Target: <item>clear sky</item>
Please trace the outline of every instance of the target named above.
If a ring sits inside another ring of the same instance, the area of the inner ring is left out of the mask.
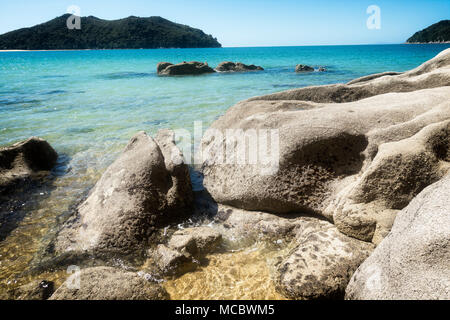
[[[441,20],[450,18],[450,0],[316,0],[312,1],[294,0],[137,0],[0,0],[0,34],[23,27],[29,27],[49,20],[65,13],[71,4],[80,7],[82,16],[92,15],[105,19],[117,19],[132,15],[144,17],[153,16],[161,16],[172,21],[198,28],[217,37],[223,46],[277,46],[359,44],[402,43],[415,32]],[[381,29],[368,29],[366,22],[370,15],[366,11],[370,5],[377,5],[381,11]]]

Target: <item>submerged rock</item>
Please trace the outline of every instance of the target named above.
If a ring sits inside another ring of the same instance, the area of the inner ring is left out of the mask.
[[[225,115],[215,121],[202,139],[204,185],[216,202],[246,210],[285,214],[296,212],[306,212],[323,216],[334,222],[341,232],[361,240],[379,243],[389,232],[397,212],[405,206],[425,187],[439,180],[450,168],[448,156],[450,105],[450,48],[415,70],[396,76],[387,75],[359,80],[355,85],[338,85],[349,90],[337,90],[337,86],[328,86],[300,89],[243,101],[228,110]],[[249,162],[247,154],[255,154],[255,150],[269,154],[269,165],[264,161]],[[242,139],[233,144],[227,140],[230,130],[235,130]],[[261,151],[268,136],[273,147]],[[369,91],[375,95],[363,100]],[[244,162],[236,163],[240,156],[244,158]],[[304,100],[325,101],[320,103]],[[353,102],[337,103],[348,100]]]
[[[186,252],[193,256],[196,259],[200,259],[205,255],[213,252],[220,246],[222,239],[222,235],[217,231],[209,227],[203,227],[198,227],[188,228],[176,231],[172,236],[168,244],[169,247],[179,251]]]
[[[52,281],[41,280],[37,280],[22,286],[9,292],[7,299],[10,300],[46,300],[53,294],[55,289]]]
[[[357,270],[346,290],[346,298],[368,300],[377,299],[391,299],[395,300],[414,299],[422,300],[427,299],[450,299],[450,174],[440,181],[426,188],[403,210],[398,214],[391,232],[381,243],[367,260]],[[447,148],[447,157],[450,155]]]
[[[178,276],[188,272],[194,271],[198,267],[198,262],[194,261],[192,256],[185,252],[181,252],[175,249],[167,247],[166,245],[161,244],[157,246],[157,247],[154,253],[151,254],[153,259],[155,262],[159,272],[162,274],[172,276]]]
[[[54,293],[49,300],[166,300],[170,298],[164,288],[159,284],[148,281],[134,272],[128,272],[120,269],[108,267],[95,267],[81,270],[68,278]]]
[[[296,66],[295,71],[295,72],[299,73],[304,72],[313,72],[315,68],[305,65],[300,64]]]
[[[167,245],[159,244],[155,251],[150,253],[157,266],[160,273],[167,275],[180,275],[195,270],[205,256],[210,253],[217,251],[221,244],[222,240],[222,235],[217,231],[209,227],[202,226],[178,230],[172,235]]]
[[[194,61],[190,62],[183,62],[175,65],[167,62],[162,62],[157,65],[157,71],[158,75],[166,75],[170,76],[183,75],[197,75],[209,73],[215,73],[214,69],[208,66],[208,64]]]
[[[132,138],[121,155],[105,172],[90,193],[88,198],[77,208],[75,216],[65,223],[57,238],[55,248],[57,253],[72,252],[87,252],[97,255],[106,255],[113,254],[126,255],[144,250],[150,236],[156,229],[187,216],[191,212],[193,197],[189,173],[180,150],[175,145],[173,132],[165,130],[159,132],[155,140],[142,131]]]
[[[369,255],[372,249],[373,245],[342,235],[330,222],[315,219],[308,222],[304,222],[297,230],[295,241],[297,245],[278,266],[276,281],[277,289],[286,296],[292,299],[308,300],[317,299],[340,299],[344,297],[345,289],[353,273],[357,268]]]
[[[262,67],[254,65],[247,65],[240,62],[235,63],[233,62],[226,61],[219,64],[215,69],[216,71],[221,72],[235,72],[256,71],[261,71],[265,70]]]
[[[36,137],[32,137],[24,141],[9,146],[0,148],[0,194],[12,192],[17,183],[40,178],[48,174],[48,172],[53,168],[56,163],[58,156],[56,152],[47,141]]]

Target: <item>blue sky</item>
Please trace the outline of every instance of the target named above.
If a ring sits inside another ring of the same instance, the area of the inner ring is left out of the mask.
[[[443,19],[450,19],[450,0],[372,0],[368,1],[348,0],[316,0],[312,1],[294,0],[168,0],[69,0],[0,0],[0,34],[23,27],[27,27],[44,22],[65,13],[70,4],[80,7],[82,16],[92,15],[105,19],[117,19],[132,15],[139,16],[161,16],[170,20],[199,28],[209,34],[213,34],[225,46],[281,46],[359,44],[402,43],[415,32]],[[381,11],[381,29],[367,29],[366,22],[370,15],[366,11],[370,5],[377,5]]]

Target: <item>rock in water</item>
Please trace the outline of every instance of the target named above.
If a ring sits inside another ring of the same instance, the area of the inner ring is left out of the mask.
[[[0,148],[0,194],[14,191],[14,187],[17,183],[38,178],[49,173],[47,172],[51,170],[56,163],[58,156],[56,152],[47,141],[36,137],[32,137],[27,140],[15,144],[11,146]]]
[[[157,74],[161,74],[163,70],[164,70],[168,67],[174,64],[167,62],[161,62],[157,64]]]
[[[156,251],[150,254],[154,260],[159,273],[166,275],[173,276],[179,276],[185,273],[193,271],[197,268],[197,263],[193,261],[192,257],[189,255],[172,248],[167,247],[166,245],[161,244],[156,247]]]
[[[108,267],[95,267],[82,270],[69,277],[63,285],[56,290],[49,300],[165,300],[169,299],[167,292],[163,289],[161,285],[147,280],[143,277],[134,272],[127,272],[119,269]]]
[[[300,64],[296,66],[295,71],[295,72],[299,73],[304,72],[313,72],[314,70],[315,69],[311,67],[306,65],[305,65]]]
[[[235,72],[256,71],[261,71],[265,70],[262,67],[254,65],[247,65],[240,62],[235,63],[233,62],[221,62],[215,69],[216,71],[221,72]]]
[[[315,219],[300,225],[295,240],[297,245],[278,266],[277,273],[277,289],[286,296],[292,299],[306,300],[327,299],[340,299],[344,297],[345,289],[353,273],[357,268],[369,255],[373,248],[371,244],[348,237],[340,233],[331,223]]]
[[[41,280],[37,280],[22,286],[9,292],[6,299],[11,300],[47,300],[54,292],[54,283],[51,281]]]
[[[443,177],[450,168],[450,163],[447,153],[450,133],[450,48],[416,69],[399,75],[379,75],[357,80],[352,85],[336,85],[298,89],[244,101],[229,109],[226,114],[214,122],[202,140],[204,185],[216,202],[246,210],[276,213],[309,212],[321,215],[334,222],[341,232],[361,240],[378,243],[387,235],[398,211],[402,209],[423,189]],[[265,158],[249,160],[251,154],[268,154],[268,159],[274,170],[267,172]],[[271,147],[267,148],[267,140],[271,140]]]
[[[193,61],[191,62],[183,62],[175,65],[167,62],[162,62],[157,65],[157,74],[160,75],[174,76],[181,75],[197,75],[211,73],[215,73],[214,69],[210,68],[207,63]]]
[[[191,210],[193,198],[188,168],[184,162],[181,152],[175,145],[173,132],[165,130],[158,133],[156,141],[143,132],[139,133],[132,138],[121,155],[106,171],[90,193],[88,198],[77,209],[76,215],[64,225],[57,238],[55,249],[57,253],[70,252],[86,252],[96,254],[106,254],[111,253],[124,255],[142,250],[146,247],[147,240],[155,229],[186,216]]]
[[[217,231],[209,227],[195,227],[193,228],[188,228],[176,231],[172,236],[168,244],[171,248],[188,253],[196,259],[200,259],[205,255],[214,251],[217,249],[221,242],[222,238],[221,234]]]
[[[423,190],[407,207],[398,214],[391,232],[381,243],[372,254],[359,268],[355,273],[346,290],[346,299],[391,299],[395,300],[414,299],[422,300],[427,299],[450,299],[450,174],[440,181]],[[449,148],[446,149],[446,157],[450,157]]]
[[[212,253],[217,250],[221,243],[222,239],[222,235],[217,231],[209,227],[194,227],[176,231],[170,239],[167,245],[158,245],[155,251],[150,253],[154,260],[160,272],[166,275],[178,275],[195,270],[200,262],[207,254]]]

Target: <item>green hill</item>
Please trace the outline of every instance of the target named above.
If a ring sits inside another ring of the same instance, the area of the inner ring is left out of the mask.
[[[70,15],[66,14],[45,23],[28,28],[21,29],[0,35],[0,50],[46,50],[69,49],[107,49],[172,48],[190,48],[221,47],[220,43],[210,35],[206,35],[203,31],[169,21],[160,17],[141,18],[132,16],[124,19],[108,21],[91,16],[81,18],[81,29],[68,29],[66,23]]]
[[[434,24],[427,28],[414,34],[412,37],[407,40],[407,43],[418,43],[441,42],[446,42],[450,41],[450,20],[443,20],[435,24]]]

